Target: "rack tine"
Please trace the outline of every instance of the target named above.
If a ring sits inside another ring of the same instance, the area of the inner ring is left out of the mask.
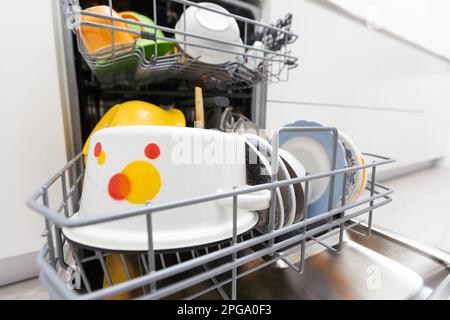
[[[376,167],[375,165],[372,169],[371,183],[370,192],[371,197],[375,194],[375,190],[376,182],[375,184],[376,178]],[[367,232],[367,236],[368,238],[371,234],[372,226],[373,210],[370,210],[369,212]],[[370,207],[373,207],[374,203],[373,199],[370,203]]]
[[[50,261],[53,267],[56,269],[56,258],[54,250],[53,238],[52,225],[49,219],[45,219],[45,224],[47,241],[49,249]],[[45,186],[43,189],[43,195],[42,197],[43,201],[43,205],[46,207],[50,207],[49,203],[48,190]]]
[[[244,44],[247,45],[248,45],[248,25],[247,21],[245,22],[244,23]]]
[[[67,219],[69,217],[68,208],[68,203],[66,179],[66,175],[65,171],[61,171],[60,175],[62,190],[62,198],[64,211],[64,215]]]
[[[349,231],[353,233],[362,237],[370,237],[372,228],[372,219],[374,202],[375,201],[371,200],[368,207],[372,209],[368,212],[368,215],[367,232],[365,233],[358,231],[357,231],[352,228],[348,228]],[[378,185],[375,181],[376,173],[376,166],[373,166],[372,169],[371,173],[370,188],[370,195],[371,197],[378,192],[374,188]]]
[[[155,25],[158,25],[157,10],[157,5],[156,0],[153,0],[153,20]],[[154,50],[154,56],[157,57],[158,55],[158,39],[156,36],[154,40],[155,41]],[[156,30],[154,30],[154,31],[156,35]]]
[[[185,52],[187,52],[186,47],[187,40],[186,35],[185,33],[183,36],[184,39],[183,48],[184,53]],[[186,15],[183,15],[183,26],[185,31],[187,30]],[[185,2],[184,4],[183,2],[183,12],[186,12],[187,7]]]
[[[299,267],[297,271],[300,273],[304,273],[306,258],[305,260],[306,244],[306,238],[302,240],[300,248],[300,258]],[[305,198],[303,210],[303,215],[302,220],[306,220],[308,217],[308,210],[309,196],[310,180],[305,181]],[[303,227],[301,231],[303,232],[301,233],[306,233],[306,227]],[[306,172],[305,176],[308,176],[308,173]]]
[[[162,269],[166,268],[166,264],[165,261],[164,256],[163,254],[159,254],[160,258],[161,264]]]
[[[144,259],[146,258],[141,256],[143,255],[138,255],[138,268],[140,276],[143,276],[149,273],[145,271],[144,264],[146,260]],[[147,294],[151,291],[148,289],[148,285],[142,285],[142,289],[144,294]]]
[[[96,250],[95,252],[99,260],[105,276],[109,287],[110,286],[114,285],[112,283],[111,277],[109,271],[105,262],[105,260],[101,252]]]
[[[140,255],[142,262],[142,264],[144,268],[145,273],[148,274],[149,274],[149,270],[147,264],[147,260],[144,254],[142,254]]]
[[[154,272],[156,268],[155,267],[155,254],[153,244],[154,246],[153,239],[153,238],[152,215],[150,211],[147,215],[146,213],[147,230],[148,242],[147,241],[148,247],[147,257],[148,263],[148,273],[150,274]],[[155,281],[150,283],[150,289],[153,293],[156,289],[156,285]]]
[[[114,61],[116,57],[115,42],[115,30],[113,29],[111,29],[111,38],[113,39],[112,42],[112,57]],[[110,17],[114,17],[113,16],[113,11],[112,0],[108,0],[108,3],[110,11]],[[114,26],[114,21],[110,18],[110,22],[111,26]],[[115,68],[115,65],[114,66]]]
[[[338,132],[336,128],[331,128],[330,131],[332,134],[332,152],[331,167],[331,171],[337,170],[336,169],[337,163],[337,159],[338,137]],[[335,181],[336,177],[334,175],[330,177],[329,188],[328,207],[328,211],[333,209],[333,203],[335,191]],[[332,217],[329,217],[327,221],[331,221]],[[331,232],[331,229],[327,230]]]
[[[343,176],[343,184],[342,188],[343,192],[341,202],[342,207],[345,207],[346,201],[346,191],[348,176],[348,174],[346,171]],[[343,241],[344,235],[344,224],[343,222],[340,226],[339,240],[338,244],[337,249],[338,252],[342,250]],[[345,211],[342,211],[342,212],[340,215],[341,219],[345,214]],[[352,172],[348,173],[350,174],[352,174]]]
[[[72,181],[72,185],[71,190],[73,190],[71,198],[72,200],[72,204],[73,212],[77,212],[79,208],[78,207],[78,203],[79,195],[77,170],[76,165],[76,161],[71,165]]]
[[[222,287],[223,286],[218,285],[219,283],[219,281],[215,278],[217,277],[213,277],[209,279],[213,282],[214,287],[215,286],[221,296],[224,300],[230,300],[230,299]],[[205,269],[203,270],[207,271],[211,269],[205,264],[201,266]],[[197,254],[198,256],[198,253]]]
[[[232,230],[232,245],[236,244],[238,240],[237,233],[237,214],[238,202],[238,198],[237,196],[233,196],[233,216],[232,223],[233,221]],[[237,267],[232,268],[232,295],[231,299],[236,301],[237,293]],[[232,257],[232,262],[235,262],[237,258],[237,252],[233,252]]]
[[[124,268],[124,270],[129,281],[132,278],[130,273],[128,267],[126,260],[123,254],[120,254],[119,256],[122,264]]]
[[[87,291],[90,292],[92,291],[90,282],[87,276],[86,275],[82,262],[80,261],[79,254],[79,249],[74,246],[72,246],[69,242],[69,245],[72,249],[74,260],[75,258],[76,266],[79,268],[81,277],[85,285]]]

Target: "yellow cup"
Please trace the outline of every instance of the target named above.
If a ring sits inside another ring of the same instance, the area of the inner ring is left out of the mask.
[[[147,102],[135,100],[116,105],[109,109],[100,120],[92,131],[85,144],[83,150],[83,154],[86,156],[88,152],[88,147],[92,134],[98,130],[110,127],[138,125],[151,125],[174,126],[186,127],[186,121],[183,113],[178,109],[174,108],[167,110]]]
[[[85,25],[81,24],[80,29],[80,35],[85,47],[89,54],[99,54],[106,53],[112,50],[112,44],[114,43],[115,49],[119,49],[133,46],[136,40],[139,36],[135,34],[123,31],[114,30],[114,42],[113,39],[113,30],[106,28],[102,28],[98,26]],[[81,21],[99,24],[112,25],[116,27],[128,29],[127,23],[116,21],[111,22],[109,19],[89,16],[85,15],[81,15]],[[106,6],[95,6],[84,10],[84,12],[88,12],[105,15],[106,16],[111,16],[110,7]],[[133,17],[119,15],[116,11],[112,10],[112,17],[119,18],[129,18],[133,19]]]

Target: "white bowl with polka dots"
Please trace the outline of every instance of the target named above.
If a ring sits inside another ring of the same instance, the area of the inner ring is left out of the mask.
[[[235,187],[244,187],[246,183],[245,140],[237,134],[202,129],[164,126],[124,126],[99,130],[91,138],[87,160],[80,209],[71,219],[80,219],[108,214],[115,215],[130,209],[161,204],[231,190]],[[232,236],[232,198],[228,198],[152,213],[154,250],[164,250],[198,246],[224,240]],[[85,246],[110,250],[129,251],[143,251],[148,249],[147,223],[144,215],[140,216],[80,227],[63,229],[64,234],[71,240]],[[239,234],[251,229],[257,223],[258,215],[254,212],[269,207],[270,191],[265,191],[238,196],[238,210],[237,229]]]

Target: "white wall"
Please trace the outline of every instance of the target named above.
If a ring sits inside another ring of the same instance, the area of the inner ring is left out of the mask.
[[[287,10],[294,14],[293,30],[301,36],[293,46],[293,54],[299,57],[299,67],[291,72],[289,82],[270,85],[268,93],[267,128],[275,128],[296,119],[314,119],[338,128],[349,134],[363,151],[383,154],[396,158],[399,162],[390,168],[399,168],[432,160],[444,156],[447,144],[450,97],[450,64],[433,56],[377,31],[369,29],[364,25],[312,0],[279,0],[266,2],[271,8],[271,17],[284,16]]]
[[[0,53],[0,144],[2,148],[0,160],[1,175],[0,192],[0,285],[31,275],[35,272],[34,259],[29,258],[42,247],[41,233],[44,226],[44,220],[25,206],[25,199],[66,162],[66,155],[56,54],[51,1],[21,0],[23,1],[4,1],[1,8],[6,12],[20,13],[20,24],[17,19],[18,14],[5,14],[0,20],[0,38],[2,42]]]
[[[366,21],[374,26],[390,31],[421,46],[437,53],[450,59],[450,42],[446,40],[450,29],[450,19],[447,18],[450,11],[450,2],[447,0],[325,0],[338,6],[342,9]]]

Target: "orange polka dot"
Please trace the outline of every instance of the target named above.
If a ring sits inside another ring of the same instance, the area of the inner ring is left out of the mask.
[[[108,186],[108,191],[111,197],[116,200],[122,200],[126,198],[129,194],[131,189],[131,184],[129,178],[125,175],[121,173],[120,173],[113,175],[110,180]]]

